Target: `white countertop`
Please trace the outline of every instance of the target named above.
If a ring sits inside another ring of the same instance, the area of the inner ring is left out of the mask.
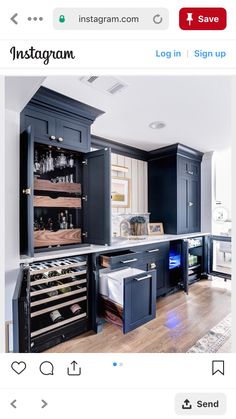
[[[62,250],[57,250],[53,251],[36,253],[34,257],[31,257],[23,255],[21,257],[21,263],[26,264],[39,261],[48,260],[55,258],[62,258],[87,254],[105,252],[119,249],[123,249],[136,246],[149,245],[147,244],[157,243],[195,237],[208,235],[211,233],[205,233],[200,232],[196,233],[177,235],[170,235],[166,234],[159,236],[147,236],[143,239],[128,239],[121,237],[113,239],[112,245],[110,246],[96,245],[84,246],[72,249]]]

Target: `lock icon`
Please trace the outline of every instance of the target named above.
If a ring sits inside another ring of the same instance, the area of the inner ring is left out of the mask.
[[[59,21],[60,23],[64,23],[65,21],[65,16],[64,15],[60,15],[59,17]]]

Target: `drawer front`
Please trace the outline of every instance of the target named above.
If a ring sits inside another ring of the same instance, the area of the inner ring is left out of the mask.
[[[126,333],[137,328],[138,327],[155,318],[156,316],[156,271],[147,271],[142,274],[130,277],[124,279],[124,300],[123,323],[123,332]]]
[[[142,253],[135,252],[130,250],[124,250],[126,251],[115,252],[107,254],[101,255],[100,256],[100,263],[102,267],[109,268],[116,268],[130,266],[132,267],[139,263],[142,257]]]
[[[146,247],[143,253],[145,256],[145,258],[154,259],[158,258],[159,255],[161,255],[169,253],[169,249],[170,245],[169,242],[166,242],[162,243],[157,243]]]
[[[87,319],[79,322],[75,322],[67,327],[62,327],[55,331],[50,332],[38,337],[31,339],[31,347],[30,351],[35,353],[42,352],[48,349],[79,335],[89,330],[88,321]]]

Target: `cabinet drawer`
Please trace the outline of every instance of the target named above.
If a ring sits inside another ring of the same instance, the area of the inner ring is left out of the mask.
[[[100,265],[107,268],[123,266],[122,267],[131,265],[132,266],[136,264],[141,258],[141,254],[130,250],[126,250],[124,251],[114,252],[102,255],[100,255]]]
[[[153,259],[154,257],[154,259],[158,258],[159,255],[161,255],[165,254],[169,252],[169,248],[170,246],[169,242],[163,243],[157,243],[147,247],[144,251],[145,258],[149,257]]]
[[[123,332],[126,333],[148,322],[156,317],[156,271],[148,271],[135,276],[126,278],[124,280],[124,301],[123,324]]]
[[[100,274],[99,283],[100,307],[100,314],[109,322],[115,323],[123,328],[123,332],[126,333],[155,318],[156,314],[156,272],[152,270],[147,271],[129,267],[124,269],[114,270],[113,271]]]

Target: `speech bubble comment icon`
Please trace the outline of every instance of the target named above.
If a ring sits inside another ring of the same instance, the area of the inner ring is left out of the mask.
[[[47,376],[52,375],[54,375],[54,366],[51,362],[47,361],[45,361],[40,364],[39,369],[41,373],[42,374]]]

